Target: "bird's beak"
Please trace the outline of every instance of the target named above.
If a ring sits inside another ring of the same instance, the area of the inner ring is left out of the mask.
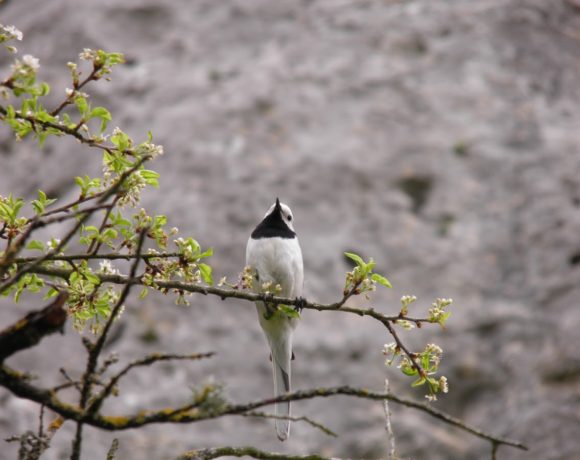
[[[275,210],[276,210],[280,212],[281,212],[281,205],[279,199],[280,198],[276,198]]]

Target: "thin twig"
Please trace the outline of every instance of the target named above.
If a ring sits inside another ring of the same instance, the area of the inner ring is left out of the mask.
[[[186,355],[168,354],[153,354],[127,364],[124,368],[112,377],[104,388],[94,399],[88,408],[88,412],[97,413],[105,399],[109,396],[121,378],[125,376],[132,368],[143,366],[147,366],[156,362],[174,360],[197,360],[211,357],[216,353],[212,352],[200,353]]]
[[[74,201],[51,210],[44,212],[41,217],[44,218],[61,212],[68,213],[76,206],[77,206],[88,201],[94,200],[100,197],[108,191],[103,189],[103,191],[95,193],[89,196],[81,197]],[[35,216],[28,219],[29,221],[34,219],[38,216]]]
[[[18,112],[16,112],[14,116],[18,119],[27,121],[33,125],[39,125],[46,129],[47,128],[51,128],[68,135],[75,137],[80,142],[91,147],[94,147],[111,153],[116,147],[100,143],[92,138],[83,136],[78,130],[78,128],[70,128],[64,124],[41,120],[40,120],[32,115],[24,115]],[[135,152],[129,148],[120,152],[131,156],[135,156]],[[0,115],[4,116],[8,115],[6,109],[2,106],[0,106]]]
[[[56,255],[47,259],[47,261],[66,261],[103,259],[112,260],[119,260],[117,259],[130,260],[136,258],[137,254],[119,254],[115,253],[113,254],[84,254],[62,255]],[[138,257],[143,260],[147,260],[159,258],[160,259],[184,257],[182,253],[175,252],[173,253],[145,254],[142,254]],[[39,257],[20,257],[22,258],[17,258],[12,262],[19,264],[24,263],[33,262]]]
[[[491,444],[491,460],[497,460],[497,452],[499,448],[500,444],[496,442],[492,441]]]
[[[396,460],[397,458],[395,443],[395,438],[391,423],[391,415],[388,403],[388,399],[384,399],[383,405],[385,416],[385,428],[387,433],[388,445],[388,456],[389,460]],[[385,393],[388,394],[390,392],[388,379],[385,379]]]
[[[91,72],[81,83],[77,84],[73,83],[74,89],[77,91],[81,90],[85,85],[91,81],[99,79],[95,77],[98,71],[102,69],[102,67],[98,67],[93,64],[93,68]],[[75,96],[75,92],[72,92],[61,104],[50,113],[53,117],[54,116],[58,115],[67,105],[72,104],[74,96]]]
[[[57,216],[51,217],[47,219],[44,219],[41,221],[43,226],[61,222],[75,218],[87,213],[93,213],[100,210],[105,209],[109,209],[111,206],[111,204],[101,204],[97,205],[78,210],[73,213]],[[50,258],[47,260],[51,260]]]
[[[341,459],[325,457],[318,455],[292,455],[262,451],[254,447],[233,447],[228,446],[224,447],[210,448],[193,450],[183,453],[174,460],[208,460],[227,456],[234,457],[244,457],[246,456],[262,460],[339,460]]]
[[[395,341],[397,345],[405,354],[410,360],[413,366],[421,377],[426,377],[426,372],[417,361],[414,354],[410,352],[400,339],[397,333],[391,323],[388,321],[383,323]]]
[[[114,458],[118,449],[119,445],[119,442],[117,438],[116,438],[114,439],[113,440],[111,446],[107,454],[106,460],[114,460]]]
[[[99,235],[102,232],[107,224],[107,222],[112,211],[120,198],[120,195],[116,195],[113,200],[105,211],[104,216],[98,231]],[[86,253],[93,255],[97,255],[98,252],[102,245],[102,241],[97,241],[97,239],[93,239]]]
[[[44,419],[44,412],[45,406],[43,405],[41,405],[39,413],[39,422],[38,433],[38,437],[41,438],[44,436],[44,425],[43,427]]]
[[[338,437],[338,435],[327,427],[322,424],[311,419],[305,416],[284,416],[267,413],[263,412],[253,411],[246,413],[240,414],[241,416],[246,417],[252,417],[272,419],[283,420],[287,420],[297,422],[303,421],[326,434],[333,437]]]

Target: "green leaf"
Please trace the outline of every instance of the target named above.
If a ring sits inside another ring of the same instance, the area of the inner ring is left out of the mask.
[[[160,174],[154,171],[144,169],[144,170],[139,171],[140,176],[144,179],[147,184],[157,188],[159,187],[159,183],[158,179],[160,175]]]
[[[362,268],[366,266],[366,265],[362,258],[358,255],[353,253],[345,252],[344,255],[355,262],[358,266]]]
[[[69,283],[71,286],[75,285],[78,281],[80,277],[80,276],[77,271],[75,271],[71,273],[69,277]]]
[[[95,285],[99,285],[101,281],[100,282],[100,278],[96,275],[88,271],[84,271],[83,274],[88,281]]]
[[[33,250],[38,250],[43,251],[44,249],[44,243],[38,240],[31,240],[26,247],[26,249]]]
[[[112,240],[118,237],[118,233],[115,229],[111,228],[107,228],[102,234],[102,238],[105,240]]]
[[[32,206],[36,215],[41,215],[44,211],[44,204],[40,202],[37,200],[33,200],[31,203]]]
[[[140,299],[144,299],[148,294],[148,288],[146,287],[142,287],[144,288],[140,291],[139,298]]]
[[[413,387],[417,387],[423,385],[426,381],[427,380],[423,377],[420,377],[420,378],[414,381],[411,385]]]
[[[82,96],[78,95],[74,100],[76,106],[83,118],[87,118],[88,114],[89,106],[87,100]]]
[[[444,326],[448,318],[450,317],[451,313],[452,312],[446,312],[441,315],[439,321],[438,321],[440,325]]]
[[[402,367],[401,370],[405,375],[409,376],[413,376],[418,374],[417,370],[413,367],[409,367]]]
[[[111,114],[110,113],[106,108],[102,107],[97,107],[92,110],[90,114],[90,118],[100,118],[101,120],[100,133],[104,132],[107,126],[108,122],[112,120]]]
[[[114,135],[111,136],[110,141],[116,146],[118,150],[122,152],[127,149],[130,145],[130,140],[127,134],[122,131],[117,129]]]
[[[289,317],[292,318],[300,318],[300,314],[298,312],[294,307],[282,304],[280,304],[279,306],[278,304],[278,309]]]
[[[43,300],[47,300],[58,295],[59,291],[56,289],[52,287],[51,287],[44,297]]]
[[[204,281],[205,282],[210,285],[213,285],[212,268],[208,265],[203,263],[199,263],[198,266],[201,275]]]
[[[371,279],[376,282],[388,288],[392,288],[392,285],[388,279],[381,275],[377,273],[373,273],[371,276]]]
[[[204,258],[209,257],[213,255],[213,248],[208,248],[208,249],[199,255],[198,258]]]
[[[46,82],[42,82],[40,85],[40,91],[39,96],[45,96],[49,94],[50,90],[50,86]]]
[[[39,215],[43,213],[45,209],[45,207],[55,202],[57,200],[55,199],[48,199],[46,195],[42,190],[38,190],[38,199],[31,202],[31,204],[36,214]]]
[[[154,227],[158,227],[165,226],[167,223],[167,217],[164,215],[156,215],[154,219]]]

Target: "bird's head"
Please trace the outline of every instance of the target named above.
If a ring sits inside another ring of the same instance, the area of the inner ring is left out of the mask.
[[[269,208],[264,217],[277,213],[281,218],[283,222],[287,225],[290,230],[294,231],[293,222],[293,215],[291,210],[289,206],[285,204],[280,202],[278,198],[276,198],[276,202]]]

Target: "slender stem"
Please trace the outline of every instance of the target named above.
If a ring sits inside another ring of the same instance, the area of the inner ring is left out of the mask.
[[[388,456],[389,460],[395,460],[397,459],[395,443],[395,438],[394,433],[392,428],[391,417],[388,401],[386,398],[383,403],[383,407],[385,415],[385,428],[387,433],[388,447]],[[385,379],[385,393],[388,394],[390,392],[388,379]]]
[[[111,206],[110,202],[109,204],[102,204],[84,208],[77,211],[73,213],[57,216],[42,220],[42,227],[50,224],[62,222],[70,219],[78,217],[87,213],[93,213],[100,210],[105,209],[109,209]]]
[[[71,460],[79,460],[80,458],[82,447],[82,438],[83,424],[79,422],[76,427],[75,436],[72,443]]]
[[[37,124],[45,128],[51,128],[61,132],[62,133],[72,136],[82,143],[108,152],[115,150],[115,147],[106,145],[98,142],[92,138],[83,136],[76,128],[70,128],[62,124],[38,119],[32,115],[24,115],[18,112],[15,113],[15,118],[22,120],[27,121],[33,125]],[[134,151],[130,149],[122,150],[122,153],[131,156],[135,156]],[[7,112],[3,106],[0,106],[0,115],[6,116]]]
[[[112,260],[116,260],[120,259],[127,260],[134,259],[138,257],[143,260],[173,258],[183,257],[183,254],[175,252],[175,253],[144,254],[138,256],[135,254],[83,254],[61,255],[56,255],[47,259],[47,261],[66,261],[103,259]],[[37,261],[38,257],[22,257],[20,258],[15,258],[12,262],[19,264]]]
[[[491,444],[492,445],[491,452],[491,460],[497,460],[497,453],[500,445],[501,444],[494,441],[492,441]]]
[[[338,435],[327,427],[305,416],[300,416],[296,417],[290,416],[284,416],[266,413],[264,412],[253,411],[246,413],[240,414],[241,416],[246,417],[252,417],[273,419],[284,420],[288,420],[296,422],[305,422],[314,427],[320,430],[324,433],[330,436],[334,437],[338,437]]]
[[[208,460],[227,456],[232,457],[250,457],[262,460],[341,460],[337,458],[329,458],[314,454],[312,455],[293,455],[262,451],[254,447],[235,447],[225,446],[227,447],[208,448],[189,451],[182,454],[174,460]]]
[[[59,207],[43,213],[41,217],[44,218],[51,215],[63,212],[70,212],[74,207],[78,205],[98,198],[107,192],[107,190],[102,191],[86,197],[81,197],[74,201],[65,205]],[[37,218],[37,215],[28,219],[30,221],[31,221]]]
[[[392,325],[390,321],[382,322],[386,327],[398,346],[405,354],[410,360],[414,367],[417,371],[421,377],[425,377],[425,373],[424,369],[420,366],[415,357],[413,353],[412,354],[399,338],[397,333]],[[398,319],[403,319],[402,317]]]
[[[99,235],[103,231],[106,225],[110,215],[117,203],[120,198],[120,195],[116,195],[111,203],[106,210],[102,221],[98,231]],[[98,241],[98,243],[96,239],[93,239],[86,253],[93,255],[97,255],[98,252],[102,244],[102,241]]]
[[[95,77],[97,73],[103,67],[97,67],[93,65],[92,71],[80,84],[76,85],[72,84],[76,87],[74,89],[77,91],[81,89],[89,82],[97,79]],[[74,92],[69,96],[56,108],[51,112],[51,115],[54,116],[58,115],[67,105],[71,104],[73,100]]]

